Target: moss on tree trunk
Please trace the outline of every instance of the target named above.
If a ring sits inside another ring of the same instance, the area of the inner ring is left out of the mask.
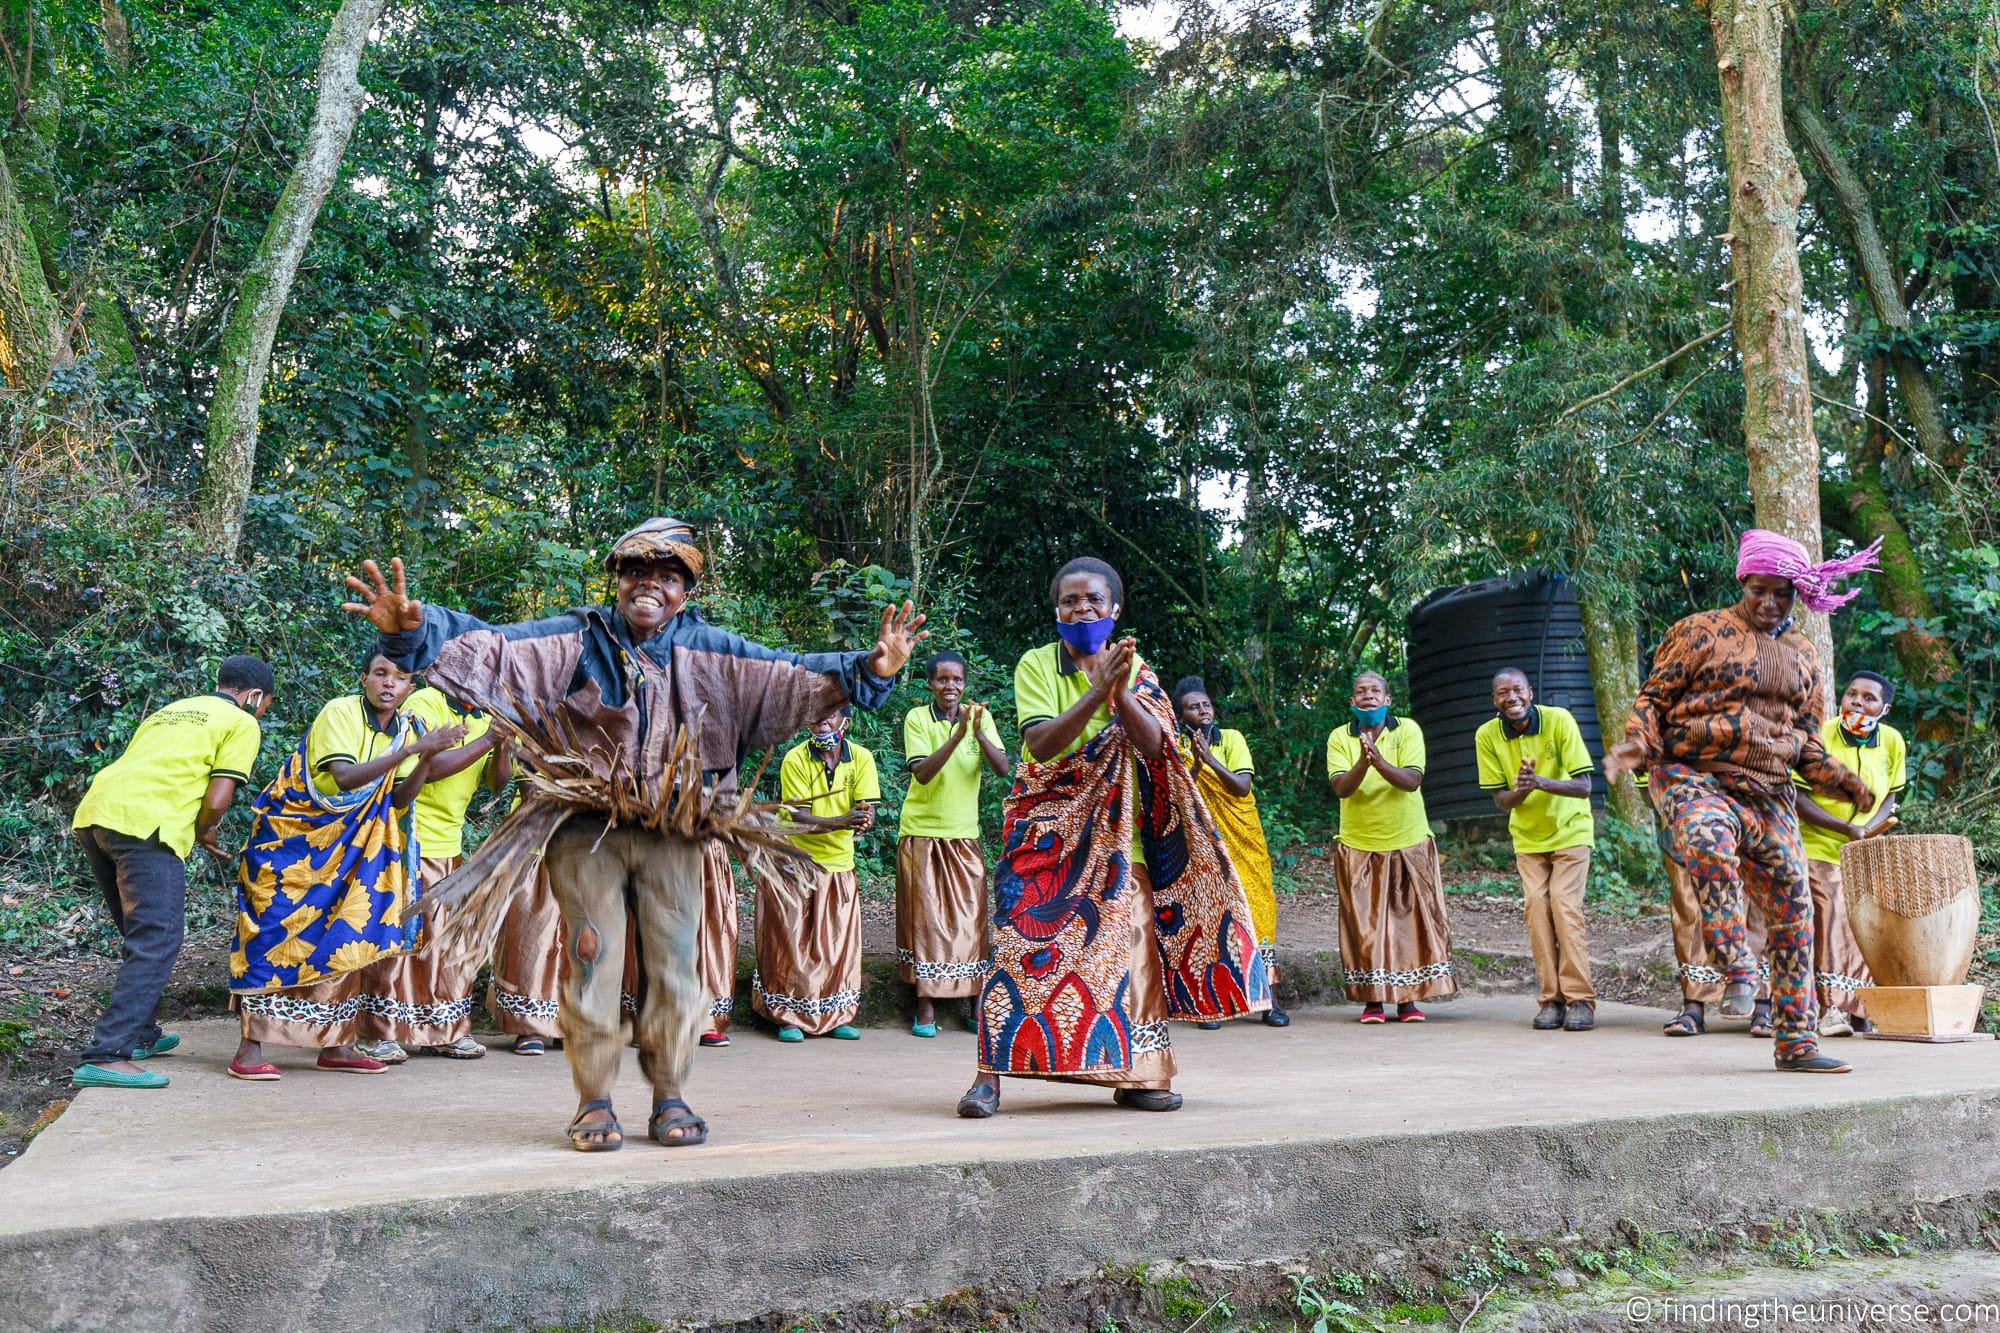
[[[321,55],[315,111],[300,155],[240,286],[236,303],[222,337],[215,389],[211,400],[197,494],[196,527],[209,551],[220,556],[234,556],[240,537],[243,511],[251,488],[261,407],[261,392],[283,310],[324,200],[331,189],[366,95],[359,81],[359,65],[370,33],[387,0],[344,0],[332,23]]]

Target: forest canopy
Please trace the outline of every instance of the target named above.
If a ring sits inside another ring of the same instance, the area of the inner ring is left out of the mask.
[[[0,138],[0,308],[8,436],[0,521],[0,881],[40,886],[76,873],[61,836],[78,795],[151,707],[205,688],[223,655],[258,651],[279,669],[262,770],[268,774],[321,701],[348,688],[364,632],[338,610],[340,578],[366,557],[405,556],[419,596],[507,620],[601,599],[603,543],[652,512],[693,520],[710,546],[707,613],[742,633],[798,647],[863,647],[881,601],[914,595],[998,705],[1019,652],[1049,638],[1048,575],[1070,555],[1098,554],[1125,573],[1128,623],[1164,679],[1198,671],[1256,750],[1280,829],[1325,825],[1319,749],[1362,665],[1399,677],[1404,614],[1431,588],[1534,568],[1564,573],[1581,597],[1599,710],[1612,717],[1668,623],[1730,597],[1735,533],[1750,524],[1741,354],[1731,330],[1730,190],[1707,4],[1593,0],[1121,5],[1080,0],[349,0],[3,0],[0,13],[10,114]],[[2000,6],[1989,0],[1801,0],[1785,35],[1785,121],[1808,185],[1797,223],[1827,550],[1887,539],[1888,567],[1837,626],[1838,663],[1891,674],[1938,827],[2000,818],[1992,733],[2000,667]],[[362,24],[352,124],[274,323],[242,468],[231,477],[215,442],[272,218],[286,213],[326,120],[324,56],[342,17]]]

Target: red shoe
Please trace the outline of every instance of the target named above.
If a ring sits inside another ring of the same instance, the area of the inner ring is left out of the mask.
[[[249,1066],[241,1065],[233,1059],[226,1070],[230,1077],[246,1081],[277,1081],[283,1076],[276,1065],[268,1062]]]
[[[1381,1005],[1377,1003],[1372,1003],[1364,1006],[1362,1013],[1358,1021],[1363,1024],[1382,1024],[1387,1022]]]
[[[317,1061],[317,1067],[323,1071],[365,1074],[375,1074],[386,1072],[390,1066],[382,1062],[363,1056],[348,1059],[329,1055],[322,1051]]]
[[[724,1048],[730,1045],[730,1038],[724,1033],[710,1031],[699,1036],[699,1046],[706,1048]]]
[[[1397,1021],[1403,1023],[1421,1023],[1427,1021],[1422,1011],[1413,1003],[1406,1002],[1398,1005]]]

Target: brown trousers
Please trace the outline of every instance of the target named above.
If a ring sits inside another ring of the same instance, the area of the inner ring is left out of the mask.
[[[561,986],[560,1026],[579,1100],[610,1098],[624,1045],[620,999],[627,929],[636,935],[640,970],[638,1011],[632,1028],[642,1067],[657,1101],[680,1096],[708,1007],[695,960],[702,913],[702,846],[633,828],[605,829],[602,819],[574,816],[553,836],[546,853],[547,876],[562,919],[566,973]]]
[[[511,905],[495,945],[487,1005],[501,1033],[560,1038],[558,995],[564,975],[561,920],[543,867],[531,892],[520,896]],[[739,933],[736,891],[726,848],[718,842],[704,843],[703,880],[704,908],[697,958],[704,988],[711,994],[711,1029],[725,1032],[733,1005]],[[626,1013],[637,1013],[638,964],[628,937],[626,973],[622,989]]]
[[[416,953],[398,955],[361,969],[360,1033],[366,1040],[393,1040],[407,1047],[445,1046],[471,1034],[472,991],[478,968],[477,961],[448,963],[427,947]],[[424,858],[420,862],[420,882],[428,889],[458,867],[463,858]],[[441,915],[427,922],[426,932],[434,933],[442,923]]]
[[[1668,859],[1666,863],[1670,881],[1671,931],[1683,1001],[1715,1004],[1722,998],[1725,961],[1711,953],[1706,943],[1701,909],[1691,881],[1679,864]],[[1755,997],[1761,1001],[1770,998],[1768,965],[1763,961],[1767,934],[1760,902],[1755,894],[1745,894],[1745,942],[1751,954],[1759,960],[1759,986]]]
[[[1516,854],[1516,865],[1523,884],[1525,917],[1542,1003],[1596,1002],[1590,970],[1583,905],[1591,855],[1589,845],[1547,852]]]
[[[835,872],[813,864],[805,869],[813,887],[804,889],[788,884],[759,883],[754,924],[756,967],[751,985],[754,1011],[770,1021],[797,1027],[808,1035],[819,1036],[853,1020],[859,1007],[862,971],[862,942],[857,880],[853,870]]]

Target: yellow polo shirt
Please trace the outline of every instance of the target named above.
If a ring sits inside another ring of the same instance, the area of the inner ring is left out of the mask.
[[[420,856],[436,859],[454,858],[463,855],[463,832],[470,803],[482,785],[492,757],[490,751],[473,764],[445,778],[429,778],[411,807]],[[421,718],[430,729],[463,723],[467,729],[463,744],[472,744],[491,730],[491,719],[481,712],[462,714],[455,711],[440,691],[427,686],[413,693],[406,702],[405,709]]]
[[[1359,850],[1374,852],[1394,851],[1420,844],[1431,836],[1421,789],[1407,792],[1398,789],[1371,766],[1353,795],[1339,801],[1339,842]],[[1422,731],[1412,717],[1394,716],[1377,738],[1377,748],[1388,764],[1422,771],[1426,764],[1426,749]],[[1326,755],[1328,777],[1335,778],[1351,769],[1361,754],[1354,722],[1336,727],[1327,738]]]
[[[779,776],[781,800],[810,802],[805,812],[820,818],[835,818],[849,813],[859,804],[881,799],[876,761],[868,749],[848,740],[844,754],[831,773],[806,743],[802,743],[784,755]],[[792,841],[825,870],[837,872],[854,870],[854,829],[792,834]]]
[[[1554,706],[1533,705],[1527,731],[1516,736],[1497,715],[1476,731],[1475,744],[1479,784],[1490,792],[1511,789],[1523,760],[1533,760],[1535,775],[1564,782],[1592,770],[1593,766],[1576,721],[1568,710]],[[1588,798],[1565,797],[1537,790],[1509,811],[1509,830],[1516,853],[1536,854],[1594,845],[1594,824]]]
[[[1034,724],[1057,718],[1090,691],[1090,678],[1071,658],[1066,644],[1059,640],[1029,650],[1017,662],[1014,683],[1018,726],[1023,733]],[[1110,724],[1109,704],[1099,707],[1076,740],[1055,755],[1043,757],[1030,754],[1023,739],[1022,757],[1034,763],[1073,755]],[[1136,772],[1126,783],[1133,803],[1134,827],[1130,856],[1132,865],[1146,864],[1138,832],[1138,792]],[[1128,687],[1139,679],[1140,663],[1135,655]]]
[[[218,776],[246,782],[259,752],[261,733],[257,719],[224,695],[214,693],[178,700],[155,711],[142,721],[120,757],[94,776],[72,820],[73,828],[99,827],[139,839],[155,836],[184,860],[193,850],[197,817],[210,780]]]
[[[363,764],[396,749],[399,743],[397,720],[393,718],[388,732],[376,727],[373,711],[358,692],[328,701],[312,723],[307,733],[307,762],[315,788],[325,795],[337,795],[340,789],[326,767],[337,759]],[[407,775],[418,762],[413,754],[399,765],[394,776],[399,779]],[[414,741],[416,735],[404,724],[400,741]],[[408,719],[408,699],[397,717]]]
[[[1890,793],[1900,793],[1907,785],[1907,751],[1905,739],[1894,727],[1880,723],[1868,744],[1857,745],[1846,735],[1835,716],[1824,721],[1820,736],[1828,753],[1858,776],[1876,799],[1877,807]],[[1850,838],[1799,820],[1807,860],[1839,865],[1841,848]],[[1803,780],[1795,779],[1801,793],[1832,815],[1847,822],[1866,822],[1855,804],[1814,792]]]
[[[955,839],[979,837],[979,787],[985,763],[981,747],[969,729],[931,782],[921,783],[912,776],[900,814],[899,835]],[[908,767],[913,771],[918,764],[939,752],[949,741],[958,724],[939,717],[929,702],[909,711],[904,722],[903,749]],[[985,715],[978,733],[1004,749],[990,712]]]
[[[1059,640],[1030,650],[1018,660],[1014,680],[1018,724],[1023,734],[1032,725],[1059,717],[1090,691],[1089,674],[1075,666],[1065,644]],[[1110,712],[1108,705],[1100,707],[1076,740],[1055,756],[1030,755],[1023,741],[1022,756],[1036,762],[1065,757],[1081,749],[1110,723]],[[1140,663],[1135,657],[1128,686],[1139,678]]]
[[[1211,753],[1224,768],[1239,775],[1252,775],[1255,771],[1254,762],[1243,734],[1239,730],[1220,728],[1216,742],[1211,747]],[[1200,770],[1185,732],[1177,732],[1176,744],[1191,773],[1199,775]],[[1247,797],[1233,799],[1255,801],[1253,793]]]

